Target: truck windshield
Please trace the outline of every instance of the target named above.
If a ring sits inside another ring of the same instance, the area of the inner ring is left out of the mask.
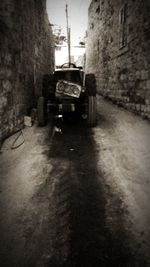
[[[68,71],[56,71],[55,74],[55,79],[56,81],[61,80],[67,80],[65,81],[76,83],[81,85],[81,81],[80,72],[78,71],[70,71],[66,70]]]

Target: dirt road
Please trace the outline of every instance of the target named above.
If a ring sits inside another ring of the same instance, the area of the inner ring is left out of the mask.
[[[148,139],[150,132],[150,126],[148,122],[126,111],[119,109],[113,105],[101,99],[98,108],[98,126],[92,130],[88,128],[85,121],[70,120],[66,122],[55,120],[54,124],[43,128],[36,127],[26,128],[17,141],[18,143],[25,139],[24,144],[14,151],[10,149],[12,143],[16,136],[11,137],[4,143],[0,157],[0,263],[0,267],[97,267],[101,266],[128,267],[141,267],[150,266],[149,252],[150,244],[150,211],[149,207],[150,199],[150,158],[150,149]]]

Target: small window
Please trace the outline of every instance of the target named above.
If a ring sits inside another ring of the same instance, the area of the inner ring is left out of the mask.
[[[120,27],[119,42],[119,44],[120,48],[121,48],[127,45],[127,4],[128,3],[124,4],[122,8],[120,10],[120,15],[119,13],[120,19],[119,18]]]

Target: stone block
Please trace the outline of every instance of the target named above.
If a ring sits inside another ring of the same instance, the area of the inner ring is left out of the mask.
[[[150,105],[146,106],[146,110],[149,114],[150,112]]]
[[[12,54],[9,53],[5,55],[4,58],[4,65],[9,66],[11,66],[13,63],[13,58]]]
[[[3,80],[2,84],[3,88],[3,92],[4,91],[7,93],[12,91],[12,83],[8,80]]]
[[[148,71],[142,70],[141,73],[141,80],[147,80],[148,78]]]
[[[0,99],[0,108],[3,108],[7,106],[7,97],[6,96],[2,96]]]
[[[150,80],[147,80],[146,85],[147,88],[150,92]]]
[[[145,105],[141,105],[141,110],[143,113],[145,109]]]
[[[150,105],[150,100],[149,99],[145,99],[145,103],[146,105]]]

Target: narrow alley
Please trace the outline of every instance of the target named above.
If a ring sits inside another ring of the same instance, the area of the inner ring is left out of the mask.
[[[0,0],[0,267],[150,267],[150,131],[150,0],[32,0]]]
[[[23,136],[18,137],[18,145],[24,136],[25,143],[15,150],[11,150],[11,146],[17,134],[6,141],[2,149],[0,166],[1,182],[0,205],[1,209],[0,232],[1,239],[0,256],[1,266],[22,267],[29,266],[64,266],[68,267],[79,266],[89,267],[106,266],[150,266],[149,250],[150,244],[149,233],[150,215],[149,204],[150,198],[149,175],[150,167],[149,162],[150,148],[148,142],[150,131],[149,123],[128,112],[118,108],[112,104],[99,98],[98,108],[98,126],[93,129],[88,128],[85,121],[70,120],[65,123],[58,120],[52,125],[42,128],[36,126],[23,129]]]

